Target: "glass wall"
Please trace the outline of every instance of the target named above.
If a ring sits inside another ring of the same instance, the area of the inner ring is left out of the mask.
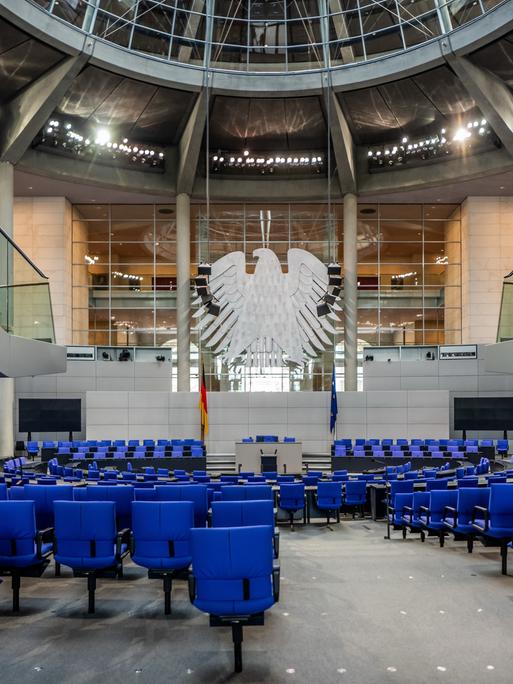
[[[176,221],[174,205],[88,205],[73,206],[73,344],[80,344],[176,347]],[[461,343],[461,258],[460,207],[456,205],[422,205],[360,204],[358,210],[359,357],[365,345]],[[343,262],[343,212],[341,204],[331,206],[331,219],[326,203],[312,204],[217,204],[210,207],[209,218],[204,204],[191,207],[191,276],[195,276],[199,262],[212,262],[231,251],[244,251],[249,273],[255,267],[253,253],[266,238],[286,271],[288,248],[297,247],[311,252],[326,264],[332,261]],[[226,367],[203,347],[191,319],[193,328],[191,352],[196,375],[200,353],[211,389],[249,391],[272,388],[277,391],[329,389],[334,350],[326,352],[303,369]],[[343,315],[338,323],[334,346],[337,366],[343,367]]]

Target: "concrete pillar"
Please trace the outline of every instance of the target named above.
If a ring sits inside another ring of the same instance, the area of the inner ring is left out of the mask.
[[[190,318],[191,312],[190,289],[190,195],[181,192],[176,199],[177,249],[177,290],[176,307],[177,329],[177,391],[190,391]]]
[[[357,198],[355,194],[349,193],[344,196],[344,362],[345,382],[344,387],[345,391],[357,391],[357,299],[358,295],[357,288]]]
[[[0,457],[12,457],[14,453],[14,378],[0,378]],[[13,183],[14,167],[10,162],[0,162],[0,226],[11,238],[13,234]],[[5,269],[6,261],[4,255],[1,256],[0,267]],[[12,281],[8,273],[6,282]],[[2,245],[0,252],[4,250],[6,246]],[[2,274],[2,282],[6,278]]]

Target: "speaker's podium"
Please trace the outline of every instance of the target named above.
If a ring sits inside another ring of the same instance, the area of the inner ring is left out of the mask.
[[[302,470],[302,444],[298,442],[237,442],[235,446],[236,460],[236,466],[239,471],[262,472],[269,472],[276,471],[281,474],[285,473],[292,474],[301,474]]]

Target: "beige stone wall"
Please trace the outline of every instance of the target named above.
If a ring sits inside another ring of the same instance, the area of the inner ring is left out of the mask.
[[[445,272],[445,281],[444,302],[445,306],[444,317],[445,334],[444,338],[445,344],[458,344],[462,343],[461,318],[461,272],[459,266],[461,262],[460,223],[460,208],[458,208],[446,223],[445,232],[445,254],[448,260],[448,266]]]
[[[503,277],[513,269],[513,197],[468,197],[462,205],[462,343],[491,343],[496,341]]]
[[[65,197],[17,197],[14,201],[14,238],[17,243],[43,272],[49,278],[56,338],[57,344],[70,344],[72,340],[71,229],[71,205]]]

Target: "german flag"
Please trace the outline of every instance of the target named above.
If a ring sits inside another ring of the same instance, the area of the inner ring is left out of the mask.
[[[207,390],[206,386],[204,364],[202,364],[202,373],[200,391],[200,399],[199,406],[201,414],[201,435],[202,441],[208,433],[208,417],[207,394]]]

